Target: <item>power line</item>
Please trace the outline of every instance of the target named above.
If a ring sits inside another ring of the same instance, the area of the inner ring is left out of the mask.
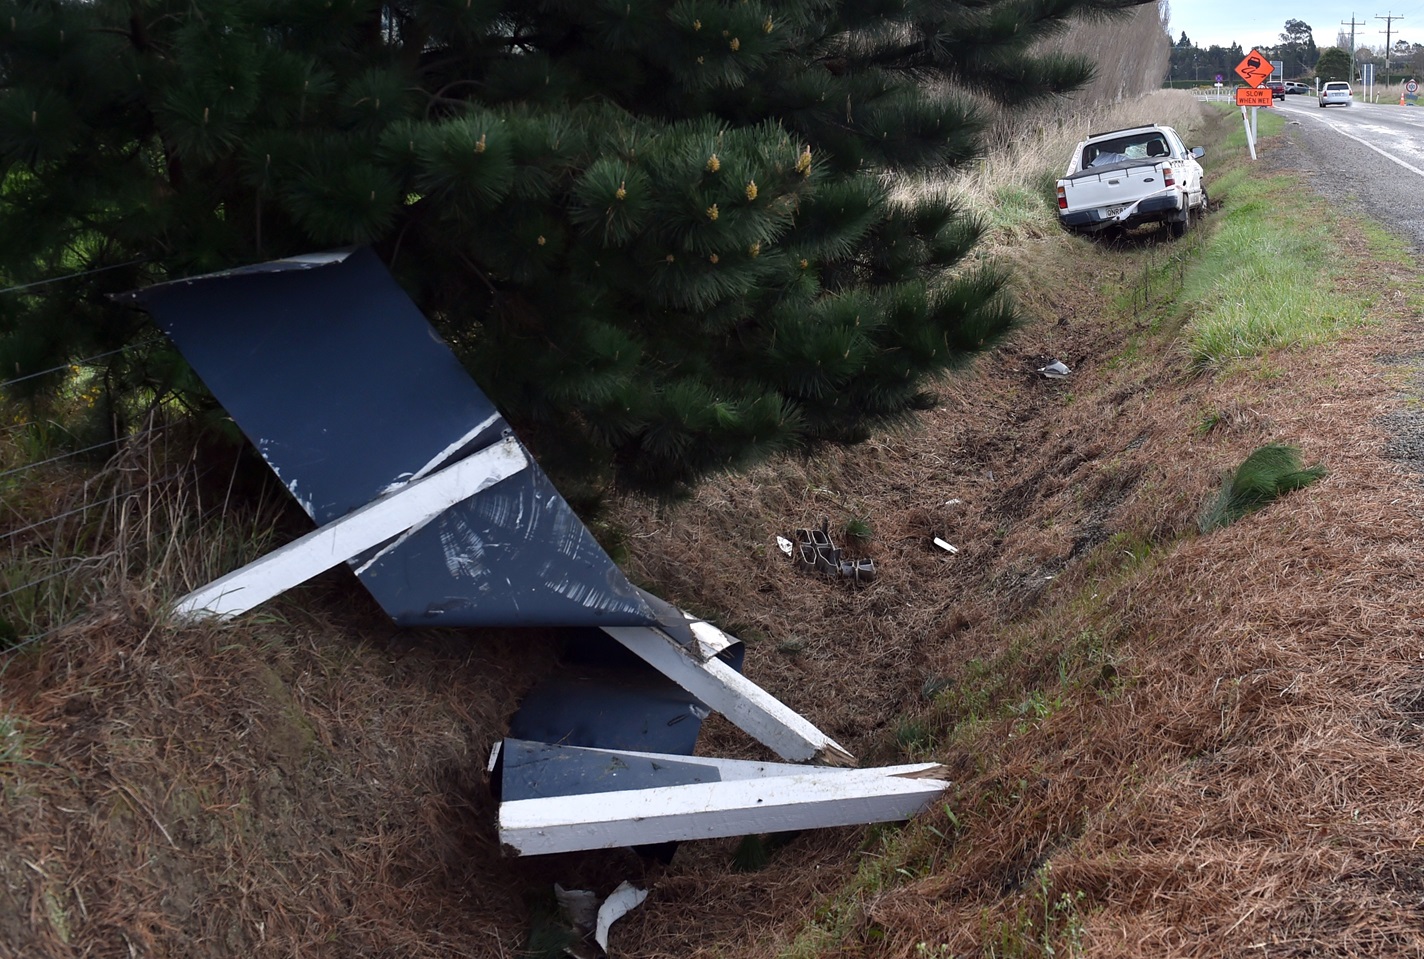
[[[1403,15],[1394,15],[1378,15],[1374,18],[1385,20],[1387,25],[1386,31],[1378,31],[1385,34],[1386,38],[1385,50],[1384,54],[1385,58],[1385,63],[1386,83],[1388,83],[1388,79],[1390,67],[1391,38],[1392,24],[1394,20],[1400,20],[1404,19]]]
[[[1350,26],[1350,58],[1351,64],[1350,81],[1354,82],[1356,71],[1356,53],[1357,47],[1355,38],[1357,26],[1361,27],[1367,24],[1367,21],[1356,21],[1352,11],[1351,20],[1347,23],[1341,20],[1341,26]]]

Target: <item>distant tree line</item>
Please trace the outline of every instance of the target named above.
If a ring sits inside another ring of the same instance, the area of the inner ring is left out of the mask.
[[[1214,44],[1204,49],[1194,44],[1184,30],[1172,48],[1169,77],[1173,81],[1190,81],[1211,83],[1219,73],[1229,83],[1238,80],[1234,70],[1252,47],[1266,55],[1268,59],[1282,61],[1285,76],[1291,78],[1307,75],[1313,71],[1320,55],[1310,25],[1298,19],[1288,19],[1275,43],[1257,43],[1245,48],[1236,43],[1224,47]]]
[[[1169,82],[1173,85],[1211,84],[1219,74],[1230,85],[1238,81],[1234,69],[1251,49],[1256,49],[1274,61],[1281,61],[1286,79],[1317,75],[1323,79],[1345,79],[1351,75],[1351,43],[1360,39],[1339,31],[1334,46],[1319,48],[1314,42],[1312,26],[1298,19],[1288,19],[1275,43],[1255,43],[1244,48],[1240,45],[1199,47],[1183,30],[1171,48]],[[1375,63],[1376,82],[1387,83],[1424,75],[1424,45],[1399,38],[1386,46],[1357,45],[1353,57],[1353,79],[1359,79],[1361,63]],[[1329,69],[1322,67],[1322,57]]]

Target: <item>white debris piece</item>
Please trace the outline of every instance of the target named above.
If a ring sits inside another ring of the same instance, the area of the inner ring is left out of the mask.
[[[1047,378],[1064,378],[1071,374],[1071,370],[1063,362],[1055,360],[1055,361],[1041,368],[1036,371]]]
[[[604,951],[608,953],[608,933],[612,924],[642,903],[648,896],[647,890],[638,889],[625,880],[619,885],[598,910],[595,940]]]

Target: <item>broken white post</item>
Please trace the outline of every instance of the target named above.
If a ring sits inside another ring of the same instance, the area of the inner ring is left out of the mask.
[[[540,854],[902,820],[913,817],[950,784],[934,776],[943,768],[932,763],[874,769],[790,767],[796,771],[766,777],[569,796],[505,801],[498,810],[500,843],[521,855]],[[667,756],[668,761],[686,762],[687,757]]]
[[[452,506],[527,468],[530,463],[519,443],[508,438],[471,455],[431,475],[415,480],[183,597],[173,610],[180,617],[229,619],[425,521]]]
[[[787,760],[838,766],[854,765],[855,759],[847,750],[800,715],[714,655],[700,661],[660,630],[649,627],[609,627],[604,631],[699,700]],[[714,632],[725,640],[725,635],[710,624],[696,621],[693,628],[701,643],[715,642]]]

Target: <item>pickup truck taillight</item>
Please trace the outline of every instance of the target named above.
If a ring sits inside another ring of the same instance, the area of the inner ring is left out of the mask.
[[[1175,185],[1175,180],[1173,172],[1170,167],[1163,167],[1164,185],[1170,187]]]
[[[1068,206],[1066,198],[1066,190],[1064,186],[1060,185],[1057,188],[1057,198],[1058,208],[1061,210],[1066,210]]]

